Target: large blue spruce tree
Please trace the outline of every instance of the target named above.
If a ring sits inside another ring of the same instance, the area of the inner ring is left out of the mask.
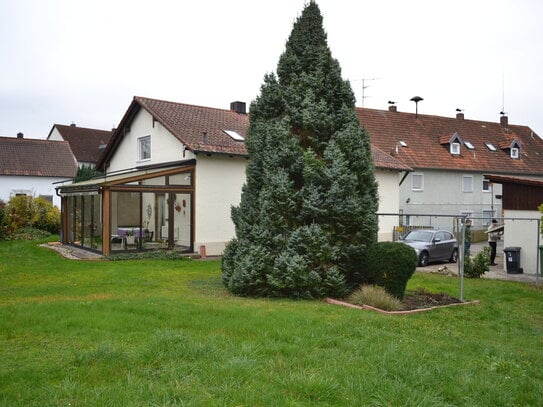
[[[232,218],[236,228],[236,238],[227,244],[222,263],[224,284],[236,295],[303,298],[343,295],[366,277],[362,265],[365,252],[377,239],[377,191],[369,137],[361,128],[355,113],[355,99],[349,83],[341,78],[341,69],[328,47],[321,14],[316,2],[310,1],[296,22],[277,67],[277,74],[266,74],[260,94],[250,107],[250,124],[246,140],[249,158],[240,205],[232,209]]]

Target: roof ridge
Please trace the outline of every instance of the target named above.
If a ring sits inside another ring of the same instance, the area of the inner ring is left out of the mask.
[[[158,102],[168,103],[176,105],[205,109],[211,110],[215,110],[232,113],[236,113],[234,110],[230,109],[221,108],[205,106],[186,103],[178,102],[167,100],[151,98],[139,96],[134,96],[134,100],[140,102],[143,100],[148,100]]]

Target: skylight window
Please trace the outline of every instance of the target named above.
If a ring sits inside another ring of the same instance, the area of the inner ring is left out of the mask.
[[[485,144],[490,151],[497,151],[497,149],[492,143],[486,142]]]
[[[237,141],[244,141],[244,137],[240,135],[240,134],[235,131],[231,130],[222,130],[233,139]]]
[[[399,143],[402,147],[407,147],[407,143],[404,141],[400,140]]]
[[[467,141],[465,141],[464,144],[467,148],[471,150],[475,149],[475,148],[471,142]]]

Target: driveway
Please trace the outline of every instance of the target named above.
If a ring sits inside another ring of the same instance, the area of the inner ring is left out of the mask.
[[[489,266],[489,272],[485,273],[482,278],[498,279],[501,280],[514,281],[543,284],[543,279],[539,275],[539,280],[535,274],[508,274],[504,265],[505,257],[503,241],[499,240],[497,247],[496,266]],[[438,262],[424,267],[418,267],[416,271],[425,272],[436,272],[445,266],[456,275],[458,274],[458,263]],[[471,254],[474,256],[488,246],[488,242],[471,243]]]

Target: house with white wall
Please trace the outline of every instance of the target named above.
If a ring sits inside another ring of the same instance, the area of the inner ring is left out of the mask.
[[[491,219],[502,215],[502,184],[492,182],[483,175],[488,173],[515,176],[529,176],[543,179],[543,140],[527,126],[509,124],[507,116],[502,115],[497,123],[466,119],[461,111],[454,118],[401,112],[393,105],[387,110],[357,108],[356,112],[361,124],[369,133],[373,144],[413,169],[409,174],[405,173],[400,174],[399,210],[406,214],[403,221],[408,224],[453,229],[452,219],[428,216],[432,214],[449,215],[466,215],[473,219],[474,228],[485,229]],[[413,216],[423,213],[427,216]]]
[[[162,248],[219,256],[236,232],[230,215],[231,207],[239,205],[248,156],[244,141],[249,122],[244,102],[233,102],[228,110],[197,106],[135,96],[97,164],[97,168],[105,173],[103,177],[79,183],[62,185],[58,189],[63,198],[62,212],[64,242],[108,254],[124,250],[148,250]],[[398,212],[399,173],[411,171],[407,165],[376,147],[372,150],[379,186],[380,212]],[[389,239],[392,234],[394,219],[380,219],[380,240]]]
[[[68,125],[54,124],[47,137],[47,140],[58,141],[64,141],[68,142],[73,153],[78,163],[78,167],[87,166],[94,168],[97,162],[108,143],[114,131],[103,130],[81,127],[78,126],[74,123]]]
[[[485,174],[487,178],[493,182],[502,186],[503,194],[503,219],[504,231],[503,237],[504,243],[504,248],[520,248],[519,255],[520,264],[517,265],[517,269],[522,269],[524,273],[535,274],[540,266],[540,258],[541,252],[539,248],[543,243],[543,237],[541,233],[541,213],[538,209],[543,203],[543,179],[528,177],[515,177],[496,174]],[[507,269],[507,261],[504,261],[504,269]]]
[[[21,195],[45,198],[60,208],[61,200],[56,194],[55,183],[75,176],[77,169],[76,162],[68,143],[64,141],[50,141],[38,139],[28,139],[20,132],[17,137],[0,137],[0,199],[6,202],[13,196]]]

